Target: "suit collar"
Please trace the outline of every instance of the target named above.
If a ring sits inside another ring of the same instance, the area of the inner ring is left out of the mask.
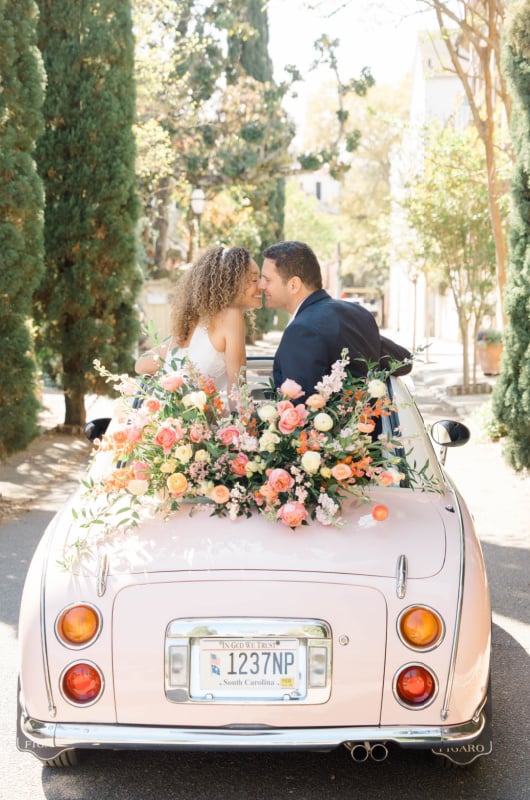
[[[326,298],[330,298],[330,296],[326,290],[320,289],[308,295],[300,305],[294,314],[293,319],[303,310],[307,307]]]

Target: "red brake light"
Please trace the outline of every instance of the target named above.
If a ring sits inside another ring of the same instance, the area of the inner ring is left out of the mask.
[[[62,680],[62,687],[65,698],[73,703],[82,705],[94,702],[101,693],[103,685],[101,673],[95,666],[89,663],[77,663],[68,668],[63,675]]]
[[[398,698],[406,705],[414,707],[424,706],[435,697],[436,690],[436,683],[434,677],[428,669],[421,665],[410,665],[402,669],[397,676],[395,683],[395,688]]]

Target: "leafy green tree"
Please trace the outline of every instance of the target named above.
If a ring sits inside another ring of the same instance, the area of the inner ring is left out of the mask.
[[[45,132],[38,145],[37,157],[46,192],[45,245],[46,274],[36,295],[35,310],[39,345],[58,357],[54,376],[61,379],[65,400],[65,426],[80,426],[85,422],[85,393],[108,389],[102,378],[94,372],[93,361],[97,356],[107,368],[114,372],[132,368],[131,350],[137,339],[139,328],[134,302],[142,279],[136,263],[135,230],[138,212],[134,166],[135,150],[133,132],[135,101],[133,74],[134,47],[130,0],[101,0],[97,3],[73,3],[68,0],[40,1],[39,41],[49,82],[44,108]]]
[[[37,8],[33,0],[0,0],[0,174],[3,178],[0,198],[0,340],[2,344],[2,367],[0,375],[0,457],[24,448],[38,432],[37,418],[39,403],[36,394],[36,368],[33,356],[29,321],[31,310],[32,293],[43,271],[42,211],[43,207],[42,185],[35,168],[34,157],[35,142],[42,130],[42,108],[44,79],[40,55],[36,45]]]
[[[449,288],[455,304],[463,348],[463,382],[466,387],[470,384],[469,361],[470,341],[476,342],[479,327],[485,314],[492,313],[492,293],[495,287],[495,252],[488,207],[488,189],[485,174],[485,161],[482,149],[477,146],[476,135],[472,129],[460,130],[447,128],[441,131],[433,130],[427,138],[423,174],[410,183],[408,195],[404,201],[408,221],[418,237],[418,249],[424,263],[424,269],[436,280],[441,288]]]
[[[506,455],[512,466],[519,471],[530,468],[530,271],[529,267],[530,249],[530,1],[525,0],[516,7],[506,34],[504,58],[505,69],[513,95],[512,137],[516,160],[512,181],[512,211],[509,229],[509,252],[505,306],[507,324],[504,333],[504,349],[500,376],[494,391],[494,412],[507,430]]]

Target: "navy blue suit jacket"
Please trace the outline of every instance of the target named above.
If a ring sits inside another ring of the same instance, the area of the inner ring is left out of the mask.
[[[313,393],[315,385],[329,372],[333,363],[340,359],[342,350],[348,348],[350,360],[348,370],[355,376],[366,376],[366,361],[379,363],[383,367],[388,366],[388,357],[401,361],[411,356],[409,351],[381,335],[377,324],[372,314],[358,304],[334,299],[323,289],[314,292],[304,300],[294,318],[285,329],[274,359],[273,376],[277,389],[285,379],[290,378],[300,384],[307,396]],[[411,364],[397,370],[395,374],[405,374],[411,370]]]

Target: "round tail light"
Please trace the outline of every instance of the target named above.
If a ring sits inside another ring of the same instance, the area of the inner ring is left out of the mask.
[[[68,608],[61,612],[56,623],[56,630],[58,638],[66,645],[72,647],[76,647],[85,646],[90,643],[96,638],[100,631],[101,625],[101,618],[99,613],[95,607],[87,604],[78,604]]]
[[[102,675],[98,668],[93,664],[89,662],[79,662],[68,667],[62,675],[61,684],[63,694],[66,700],[76,705],[88,705],[95,702],[103,691],[103,680]]]
[[[405,666],[397,675],[395,679],[394,688],[397,698],[402,704],[412,708],[422,708],[429,704],[435,697],[437,690],[437,684],[434,676],[424,665],[416,664]]]
[[[437,645],[442,639],[444,630],[442,621],[438,614],[431,609],[423,606],[414,606],[405,610],[399,617],[398,626],[399,632],[403,641],[409,646],[416,649],[426,650],[431,649]]]

